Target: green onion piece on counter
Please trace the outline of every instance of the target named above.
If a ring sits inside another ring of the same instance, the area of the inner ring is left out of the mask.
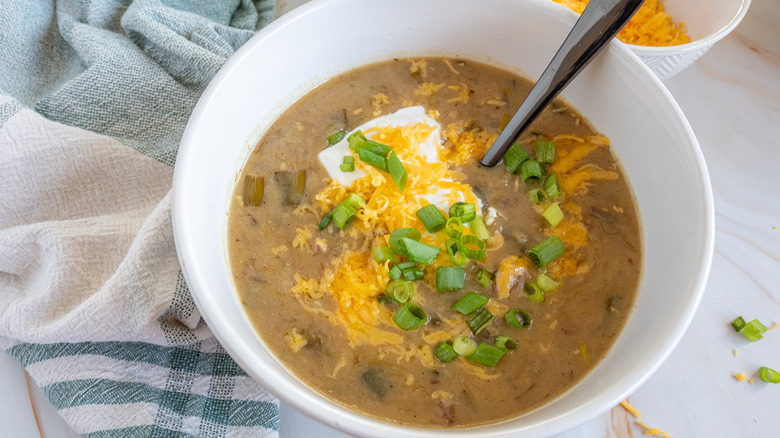
[[[735,331],[737,332],[741,332],[746,325],[746,323],[743,317],[741,316],[740,316],[734,320],[731,324]]]
[[[332,220],[332,212],[327,215],[319,222],[317,226],[319,231],[322,231],[328,225],[329,225]]]
[[[372,140],[367,140],[359,147],[366,150],[376,155],[386,158],[393,149],[389,146]]]
[[[393,322],[401,329],[407,331],[416,329],[422,325],[427,321],[427,316],[421,308],[409,302],[402,305],[394,314],[392,318]]]
[[[391,232],[388,243],[391,248],[396,252],[400,252],[400,240],[403,238],[408,238],[419,241],[421,237],[420,231],[415,228],[412,227],[408,228],[398,228]]]
[[[244,179],[243,194],[243,202],[245,206],[260,206],[263,200],[264,188],[264,176],[246,175]]]
[[[396,151],[392,151],[388,157],[387,162],[388,171],[393,179],[399,191],[402,192],[405,187],[406,183],[408,179],[408,174],[405,168],[395,152]]]
[[[357,151],[360,159],[364,162],[380,170],[387,172],[388,170],[387,163],[387,159],[383,156],[376,154],[365,148],[361,147]]]
[[[446,243],[445,246],[451,262],[455,265],[459,267],[465,266],[468,259],[465,252],[465,248],[461,239],[455,238],[449,238]]]
[[[481,260],[485,258],[486,254],[486,246],[484,242],[477,237],[473,235],[464,235],[461,240],[463,244],[463,249],[466,257],[472,260]]]
[[[349,148],[354,151],[357,151],[367,140],[363,133],[359,130],[351,134],[348,138]]]
[[[447,235],[452,238],[460,238],[464,231],[464,227],[462,221],[459,217],[450,217],[446,222],[444,230]]]
[[[749,341],[755,342],[763,338],[763,333],[765,333],[767,329],[758,319],[754,319],[746,324],[741,332]]]
[[[521,176],[523,181],[525,182],[530,179],[533,178],[541,180],[543,176],[543,169],[541,163],[535,160],[526,160],[521,165]]]
[[[424,272],[422,269],[416,268],[412,268],[414,269],[409,269],[402,271],[404,278],[408,281],[413,281],[420,280],[424,278]]]
[[[492,280],[492,274],[487,270],[481,267],[476,273],[474,277],[477,282],[481,287],[486,288],[491,284]]]
[[[529,250],[529,257],[536,265],[536,266],[541,268],[563,256],[565,252],[564,244],[560,238],[556,236],[552,236]]]
[[[517,349],[518,345],[517,341],[509,337],[505,336],[497,336],[494,342],[495,346],[505,351],[509,351]]]
[[[488,298],[476,292],[469,292],[454,304],[450,308],[462,314],[467,315],[483,307],[489,300]]]
[[[476,336],[487,327],[496,318],[488,310],[484,308],[480,308],[469,316],[466,320],[467,325]]]
[[[350,224],[357,216],[356,211],[352,206],[347,203],[343,202],[336,207],[331,214],[332,215],[332,219],[341,230],[344,230],[346,226]]]
[[[396,280],[400,278],[403,274],[401,270],[398,265],[394,265],[389,271],[389,278],[392,280]]]
[[[435,282],[437,291],[453,291],[462,289],[465,281],[465,270],[461,267],[438,267],[436,271],[436,278]]]
[[[474,234],[478,238],[484,242],[490,242],[492,239],[492,237],[486,226],[482,217],[477,215],[471,223],[471,229]]]
[[[461,356],[467,357],[474,353],[478,346],[477,342],[473,339],[469,337],[465,336],[459,336],[454,339],[453,344],[453,349]]]
[[[542,212],[542,216],[545,218],[552,228],[554,228],[562,222],[564,218],[564,214],[559,205],[560,204],[556,202],[551,204]]]
[[[541,303],[545,301],[545,297],[544,294],[537,284],[530,282],[526,282],[524,286],[524,292],[526,296],[534,302]]]
[[[561,191],[557,173],[553,173],[546,178],[543,184],[543,188],[546,195],[549,199],[555,199],[561,195]]]
[[[458,353],[453,348],[452,342],[448,341],[444,341],[439,343],[435,349],[434,354],[436,358],[443,362],[449,362],[453,360],[458,357]]]
[[[547,197],[546,193],[544,190],[540,189],[533,189],[528,192],[530,200],[535,204],[541,204]]]
[[[773,383],[780,383],[780,373],[779,373],[773,369],[769,368],[765,366],[761,366],[759,370],[759,375],[761,379],[766,382]]]
[[[554,292],[560,287],[560,282],[556,281],[543,272],[538,275],[536,283],[545,295],[546,294]]]
[[[399,243],[401,251],[401,254],[411,261],[421,264],[430,265],[436,258],[440,250],[440,249],[409,238],[402,238]]]
[[[517,328],[521,328],[526,329],[530,328],[532,321],[530,316],[526,310],[520,308],[510,310],[506,313],[504,318],[508,325]]]
[[[344,138],[346,134],[343,130],[342,130],[335,132],[327,137],[327,141],[330,146],[331,144],[331,146],[336,144]]]
[[[447,220],[438,208],[434,204],[429,204],[416,211],[416,215],[423,224],[429,233],[435,233],[445,228]]]
[[[386,290],[387,295],[399,303],[406,303],[412,300],[415,294],[413,285],[407,281],[399,279],[388,282]]]
[[[496,365],[506,351],[496,346],[483,343],[480,343],[472,355],[467,358],[470,360],[483,365],[492,367]]]
[[[520,167],[522,163],[530,159],[529,155],[521,145],[515,142],[507,150],[503,158],[504,163],[507,168],[510,172],[514,174],[518,173]]]
[[[394,262],[396,261],[395,254],[392,249],[386,246],[380,246],[372,248],[372,253],[374,260],[378,263],[382,263],[389,260]]]
[[[350,155],[347,155],[343,157],[343,161],[341,165],[340,166],[340,170],[343,172],[353,172],[355,169],[355,161],[354,157]]]
[[[450,217],[459,217],[462,223],[468,223],[474,220],[476,216],[476,205],[472,203],[457,202],[450,207],[449,214]]]
[[[547,141],[537,140],[534,144],[535,151],[534,158],[541,163],[552,164],[554,160],[556,151],[556,143],[552,141]]]

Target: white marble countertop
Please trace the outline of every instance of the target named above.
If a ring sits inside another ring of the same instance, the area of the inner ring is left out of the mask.
[[[757,318],[769,326],[780,320],[780,138],[773,130],[780,128],[780,2],[776,0],[753,0],[748,14],[736,31],[721,41],[692,66],[666,82],[697,134],[709,168],[715,199],[716,222],[715,253],[708,286],[692,325],[665,364],[627,400],[644,415],[638,420],[673,437],[767,437],[780,435],[780,385],[767,384],[757,377],[758,367],[765,365],[780,370],[780,330],[767,332],[763,340],[752,344],[733,331],[729,324],[739,314],[747,320]],[[0,437],[75,437],[29,378],[6,354],[0,351]],[[625,409],[620,406],[558,437],[641,437],[645,431]],[[320,438],[340,438],[345,436],[323,427],[283,405],[281,422],[283,437],[316,436]],[[289,10],[306,0],[281,0],[280,14]],[[754,384],[734,378],[740,372],[756,380]]]

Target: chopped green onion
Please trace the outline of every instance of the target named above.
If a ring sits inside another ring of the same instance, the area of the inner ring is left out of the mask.
[[[464,227],[461,218],[457,217],[450,217],[446,222],[444,229],[445,233],[452,238],[460,238],[464,231]]]
[[[363,133],[359,130],[351,134],[348,138],[349,148],[354,151],[357,151],[367,140]]]
[[[461,267],[438,267],[436,271],[436,278],[435,282],[437,291],[450,291],[462,289],[465,281],[465,270]]]
[[[424,278],[424,274],[423,270],[415,267],[416,268],[404,270],[402,271],[404,278],[408,281],[413,281],[420,280]]]
[[[475,278],[477,282],[481,287],[486,288],[491,284],[492,280],[492,275],[487,269],[481,268],[475,273]]]
[[[495,366],[504,354],[506,352],[497,346],[481,343],[478,346],[472,355],[468,357],[469,360],[491,367]]]
[[[416,211],[416,215],[423,224],[429,233],[435,233],[445,228],[447,220],[438,208],[433,204],[429,204]]]
[[[534,158],[541,163],[552,164],[554,160],[556,151],[556,143],[552,141],[547,141],[537,140],[534,144],[535,151]]]
[[[420,231],[415,228],[412,227],[408,228],[398,228],[391,232],[388,243],[391,248],[396,252],[400,252],[400,240],[403,238],[408,238],[419,241],[421,237]]]
[[[753,342],[757,341],[763,338],[763,333],[765,333],[767,329],[758,319],[754,319],[746,324],[741,333],[749,340]]]
[[[322,230],[329,225],[332,220],[332,212],[331,212],[322,219],[318,224],[318,230],[320,231]]]
[[[393,322],[401,329],[407,331],[415,329],[424,324],[427,320],[427,316],[421,308],[409,302],[402,305],[394,314],[392,318]]]
[[[474,220],[476,216],[476,205],[472,203],[457,202],[450,207],[449,214],[450,217],[459,217],[462,223],[468,223]]]
[[[453,360],[458,357],[458,353],[453,348],[452,342],[448,341],[444,341],[439,343],[435,349],[434,354],[436,358],[443,362],[449,362]]]
[[[740,316],[734,320],[731,324],[735,331],[740,332],[746,325],[746,323],[743,317],[741,316]]]
[[[560,185],[557,173],[553,173],[546,178],[543,184],[543,189],[548,198],[554,199],[560,196],[561,192]]]
[[[346,203],[354,209],[359,210],[361,206],[365,204],[365,200],[364,200],[358,195],[354,193],[350,193],[347,197],[342,203]]]
[[[343,157],[343,161],[341,165],[340,166],[340,170],[343,172],[353,172],[355,169],[355,161],[354,156],[348,155],[347,155]]]
[[[400,242],[399,241],[401,254],[411,261],[422,264],[429,265],[435,260],[440,250],[440,249],[409,238],[402,238]]]
[[[488,310],[484,308],[480,308],[480,309],[471,314],[466,320],[467,325],[476,336],[489,325],[496,318]]]
[[[256,206],[260,206],[263,200],[264,182],[264,176],[246,175],[244,179],[243,194],[243,201],[244,205]]]
[[[372,140],[366,140],[359,148],[364,149],[376,155],[386,158],[393,149],[389,146],[377,142]]]
[[[551,293],[555,291],[560,287],[560,283],[549,276],[543,272],[538,275],[536,283],[541,290],[545,294]]]
[[[504,318],[508,325],[517,328],[522,328],[526,329],[530,328],[532,321],[530,316],[526,310],[520,308],[516,308],[511,310],[506,313]]]
[[[509,337],[505,336],[497,336],[494,342],[495,346],[505,351],[509,351],[514,350],[518,347],[518,342],[513,339]]]
[[[376,168],[386,172],[388,171],[387,163],[387,159],[383,156],[376,154],[365,148],[361,147],[357,151],[360,159],[364,162]]]
[[[543,169],[540,162],[533,160],[526,160],[521,165],[521,176],[523,181],[525,182],[531,178],[535,178],[541,180],[543,176]]]
[[[546,219],[552,228],[554,228],[562,222],[564,218],[564,214],[559,205],[560,204],[556,202],[551,204],[542,212],[542,216]]]
[[[540,189],[533,189],[528,192],[530,200],[535,204],[541,204],[545,200],[547,196],[544,190]]]
[[[415,294],[413,285],[408,281],[397,279],[388,283],[386,290],[387,295],[399,303],[405,303],[411,301],[414,297]]]
[[[463,244],[463,252],[465,253],[466,257],[472,260],[481,260],[485,258],[486,252],[486,247],[485,243],[474,235],[464,235],[461,240]]]
[[[491,242],[492,237],[485,224],[481,216],[476,216],[471,225],[471,229],[474,234],[478,238],[484,242]]]
[[[398,265],[394,265],[389,271],[389,278],[392,280],[396,280],[400,278],[403,274],[402,270],[400,269]]]
[[[779,373],[773,369],[769,368],[765,366],[761,366],[759,370],[759,375],[762,380],[769,383],[780,383],[780,373]]]
[[[395,262],[395,254],[392,249],[386,246],[380,246],[372,248],[372,253],[374,260],[378,263],[382,263],[389,260]]]
[[[333,220],[339,228],[339,229],[344,230],[346,226],[350,223],[357,217],[355,209],[351,207],[348,203],[341,203],[335,208],[331,214]]]
[[[344,138],[346,134],[343,130],[342,130],[335,132],[327,137],[327,141],[329,145],[334,145],[336,144]]]
[[[469,337],[465,336],[459,336],[454,339],[453,344],[453,349],[461,356],[467,357],[474,353],[478,346],[477,342],[473,339]]]
[[[524,286],[524,292],[526,296],[534,302],[541,303],[545,301],[545,297],[544,294],[537,284],[530,282],[526,282]]]
[[[381,294],[377,296],[377,301],[381,304],[383,304],[393,302],[393,300],[385,294]]]
[[[410,270],[417,269],[417,264],[414,262],[403,262],[396,265],[403,271],[407,271]]]
[[[535,263],[537,267],[543,267],[562,256],[565,252],[564,244],[560,238],[556,236],[552,236],[529,250],[529,258]]]
[[[451,262],[455,265],[459,267],[465,266],[468,259],[465,252],[465,248],[461,239],[455,238],[449,238],[446,243],[445,246]]]
[[[306,174],[306,170],[304,169],[297,171],[278,171],[274,172],[273,179],[276,184],[282,203],[286,205],[298,205],[302,199],[305,190]]]
[[[395,152],[396,151],[392,151],[388,157],[387,162],[388,171],[393,179],[399,191],[402,192],[405,187],[408,178],[408,174],[404,167],[402,163]]]
[[[469,292],[454,304],[450,308],[464,315],[468,315],[484,306],[489,300],[488,298],[476,292]]]
[[[515,142],[510,147],[506,152],[503,158],[504,163],[507,168],[511,173],[516,174],[521,164],[525,161],[531,159],[529,155],[521,145]]]

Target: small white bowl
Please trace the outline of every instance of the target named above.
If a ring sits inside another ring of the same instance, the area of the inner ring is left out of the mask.
[[[681,22],[685,23],[691,42],[681,45],[664,47],[652,47],[629,44],[630,49],[635,53],[663,80],[670,78],[692,64],[716,43],[734,30],[744,17],[748,10],[751,0],[664,0],[663,4],[665,8],[665,12],[670,14],[675,22]]]
[[[247,317],[236,294],[227,255],[227,210],[237,176],[258,138],[289,104],[331,76],[367,63],[402,56],[442,55],[457,56],[523,71],[532,78],[538,77],[569,31],[577,17],[548,0],[316,0],[289,13],[265,28],[236,52],[209,85],[192,114],[180,146],[174,177],[173,224],[178,255],[190,290],[208,326],[240,366],[282,400],[321,422],[353,435],[375,437],[539,437],[562,432],[610,409],[641,385],[667,357],[683,335],[693,317],[704,290],[713,252],[714,212],[710,182],[703,156],[688,122],[666,88],[641,60],[622,44],[610,44],[563,93],[611,142],[633,186],[643,223],[645,247],[645,270],[634,312],[610,353],[592,372],[568,392],[539,409],[501,423],[466,429],[421,429],[388,423],[358,414],[313,391],[292,375],[264,344]]]

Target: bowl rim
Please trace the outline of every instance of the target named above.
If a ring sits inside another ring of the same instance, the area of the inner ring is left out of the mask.
[[[714,204],[711,184],[703,154],[694,133],[681,109],[669,91],[650,69],[627,45],[618,42],[613,45],[613,50],[633,61],[635,68],[642,70],[672,108],[692,146],[692,154],[700,172],[698,176],[702,183],[702,196],[706,209],[704,216],[706,229],[698,249],[702,255],[684,318],[678,321],[678,329],[652,357],[640,376],[633,378],[620,394],[613,394],[611,400],[613,406],[623,399],[650,378],[677,346],[692,321],[703,295],[711,267],[714,247]],[[385,432],[403,432],[401,436],[408,436],[408,427],[378,420],[337,405],[347,413],[337,413],[332,410],[318,411],[315,405],[310,406],[295,397],[295,391],[289,393],[284,391],[290,389],[288,383],[275,381],[275,374],[261,375],[260,371],[271,371],[267,366],[249,362],[233,344],[221,340],[230,338],[231,331],[230,324],[220,318],[214,319],[212,314],[201,310],[201,315],[216,338],[236,362],[273,395],[283,400],[310,417],[327,424],[333,424],[334,420],[349,420],[339,424],[339,428],[348,433],[366,433],[363,427],[377,431],[377,426]],[[203,279],[196,266],[191,266],[189,255],[194,253],[191,243],[184,238],[191,233],[185,213],[186,203],[177,193],[183,190],[183,180],[187,173],[180,164],[191,160],[194,151],[186,146],[197,141],[191,127],[201,123],[205,112],[219,87],[209,84],[194,109],[182,138],[173,177],[172,222],[177,253],[184,276],[191,288],[194,301],[199,309],[203,309]],[[213,85],[220,85],[254,48],[273,34],[279,32],[293,21],[327,4],[329,0],[315,0],[294,10],[271,23],[251,39],[232,56],[212,80]],[[481,426],[459,429],[414,429],[419,433],[430,437],[452,435],[464,437],[491,436],[508,436],[506,432],[481,430]],[[568,414],[570,427],[584,422],[609,408],[596,411],[584,406]],[[556,428],[541,422],[528,432],[535,436],[540,433],[562,432],[560,425]],[[576,20],[577,15],[569,10],[572,23]],[[540,4],[543,0],[528,0]],[[318,394],[314,390],[308,389],[309,393]]]
[[[736,28],[745,16],[748,10],[752,0],[742,0],[739,8],[736,13],[727,24],[715,32],[705,37],[683,44],[671,46],[646,46],[633,44],[621,43],[627,46],[633,51],[644,56],[681,54],[680,53],[696,51],[703,48],[707,48],[723,38]]]

